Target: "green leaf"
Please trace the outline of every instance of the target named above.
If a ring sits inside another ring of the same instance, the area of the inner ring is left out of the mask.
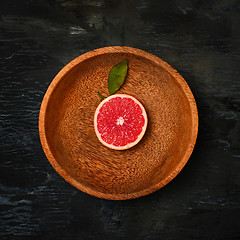
[[[127,74],[128,66],[128,60],[126,59],[124,59],[116,65],[112,67],[112,68],[109,73],[108,80],[108,90],[110,95],[114,94],[121,86],[123,84]]]
[[[100,98],[100,103],[105,97],[106,99],[106,97],[102,95],[98,90],[97,92]]]

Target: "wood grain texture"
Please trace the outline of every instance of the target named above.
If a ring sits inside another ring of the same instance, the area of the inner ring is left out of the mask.
[[[70,183],[81,190],[97,197],[109,199],[127,199],[134,198],[148,194],[164,186],[178,174],[189,159],[195,144],[198,128],[198,115],[194,98],[186,82],[172,67],[157,57],[144,51],[128,47],[108,47],[95,50],[82,55],[74,60],[61,70],[49,87],[42,102],[39,119],[39,128],[42,145],[48,159],[57,172]],[[100,143],[95,135],[93,123],[94,112],[99,102],[97,91],[107,95],[107,79],[110,68],[124,58],[128,58],[129,62],[129,69],[127,78],[119,93],[129,94],[139,99],[145,107],[148,114],[149,122],[146,133],[141,142],[131,149],[120,152],[107,148]]]

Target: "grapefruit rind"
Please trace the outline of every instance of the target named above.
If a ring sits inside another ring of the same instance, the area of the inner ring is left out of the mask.
[[[148,122],[148,119],[146,111],[142,104],[135,98],[132,96],[125,94],[114,94],[104,99],[98,106],[95,112],[94,117],[94,126],[95,132],[100,142],[107,147],[116,150],[125,150],[130,148],[136,145],[141,140],[144,135],[145,134]],[[97,125],[97,117],[102,106],[111,99],[118,97],[125,98],[129,98],[131,99],[136,103],[138,104],[142,111],[142,116],[143,116],[145,121],[141,133],[140,133],[135,141],[127,144],[123,146],[116,146],[112,144],[109,144],[102,139],[101,135],[98,130]]]

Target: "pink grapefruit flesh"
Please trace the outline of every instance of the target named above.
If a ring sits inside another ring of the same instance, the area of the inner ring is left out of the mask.
[[[95,112],[94,119],[94,126],[96,134],[100,142],[104,145],[110,148],[117,150],[124,150],[134,146],[140,141],[145,133],[147,126],[148,121],[146,112],[144,107],[138,100],[131,96],[124,94],[114,94],[107,98],[102,101],[97,108]]]

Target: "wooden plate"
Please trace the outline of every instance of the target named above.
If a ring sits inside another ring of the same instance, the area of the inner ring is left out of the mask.
[[[165,185],[179,173],[188,160],[193,150],[196,141],[198,129],[198,116],[196,104],[191,91],[184,79],[169,65],[157,57],[141,50],[128,47],[106,47],[89,52],[78,57],[68,64],[59,72],[50,85],[45,95],[40,109],[39,124],[40,137],[43,149],[49,161],[57,172],[68,182],[82,191],[100,198],[119,200],[135,198],[152,193]],[[129,62],[129,69],[127,78],[118,93],[130,94],[138,99],[144,106],[147,112],[149,121],[147,130],[142,140],[133,148],[122,151],[112,150],[102,145],[95,134],[93,124],[94,112],[99,103],[98,90],[104,95],[108,95],[107,88],[107,79],[110,68],[124,58],[128,58]]]

